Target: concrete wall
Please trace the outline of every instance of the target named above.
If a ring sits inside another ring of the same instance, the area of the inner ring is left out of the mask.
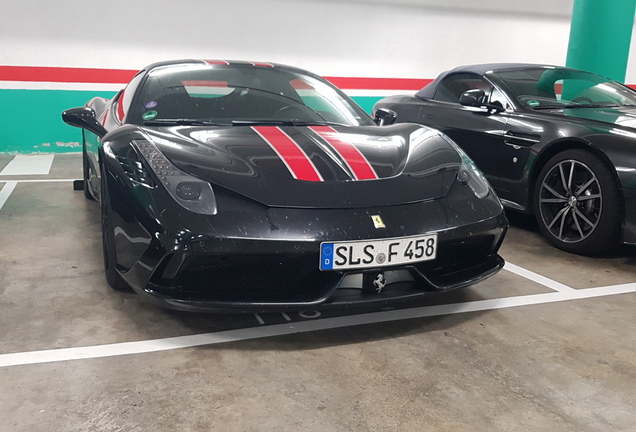
[[[432,79],[441,71],[460,64],[507,61],[565,64],[573,0],[383,0],[217,0],[147,1],[113,0],[106,2],[61,0],[53,2],[30,0],[16,1],[0,0],[0,118],[13,120],[0,131],[0,152],[78,151],[79,132],[62,124],[58,113],[63,109],[82,104],[93,94],[109,95],[122,85],[106,78],[104,83],[66,82],[48,68],[53,67],[137,70],[154,61],[176,58],[212,58],[262,60],[296,65],[328,77],[381,78],[360,83],[349,81],[345,89],[367,110],[377,99],[387,94],[406,91],[403,87],[395,88],[387,78]],[[636,65],[631,64],[627,82],[636,82]],[[34,66],[26,72],[5,66]],[[416,90],[422,81],[413,80],[412,90]]]

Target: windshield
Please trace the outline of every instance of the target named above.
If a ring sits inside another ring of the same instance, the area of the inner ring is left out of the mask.
[[[168,124],[217,124],[221,125],[280,124],[314,124],[373,125],[371,118],[358,106],[339,90],[317,77],[281,67],[254,66],[249,64],[215,65],[181,64],[155,68],[149,72],[147,78],[138,91],[127,118],[128,123],[153,125]]]
[[[516,98],[523,106],[534,109],[569,108],[604,107],[631,105],[636,105],[636,92],[616,82],[595,74],[569,69],[557,68],[551,69],[537,68],[530,69],[496,72],[496,76],[507,84]]]

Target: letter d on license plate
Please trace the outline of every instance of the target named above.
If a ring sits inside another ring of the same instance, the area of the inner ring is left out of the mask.
[[[367,241],[329,242],[321,243],[320,258],[320,270],[334,270],[355,269],[384,267],[400,265],[435,259],[437,248],[437,234],[429,235],[381,239]]]

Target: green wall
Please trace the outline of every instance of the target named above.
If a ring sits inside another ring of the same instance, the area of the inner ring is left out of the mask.
[[[364,96],[357,96],[351,97],[355,102],[369,114],[371,114],[372,107],[375,103],[384,97]],[[410,92],[404,91],[405,94]]]
[[[61,114],[65,109],[82,106],[93,97],[98,96],[111,98],[115,92],[76,91],[56,90],[15,90],[1,89],[0,94],[0,116],[2,123],[0,130],[0,153],[9,154],[26,153],[64,153],[80,151],[81,133],[79,129],[66,125],[61,118]]]
[[[636,7],[636,0],[574,0],[573,12],[566,65],[570,67],[586,70],[608,77],[621,82],[625,81],[632,32]]]

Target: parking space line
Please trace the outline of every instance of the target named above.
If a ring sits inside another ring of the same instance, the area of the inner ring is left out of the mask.
[[[31,179],[27,180],[0,180],[0,182],[5,182],[5,184],[0,191],[0,210],[2,208],[13,191],[18,183],[24,183],[47,182],[73,182],[75,179]]]
[[[76,180],[77,179],[21,179],[17,180],[0,180],[1,181],[13,181],[17,183],[37,183],[58,182],[72,182]]]
[[[575,289],[566,285],[560,283],[538,274],[526,269],[517,266],[511,263],[506,261],[504,268],[506,270],[533,281],[556,291],[560,292],[575,291]]]
[[[16,187],[17,183],[16,181],[7,181],[4,186],[0,191],[0,208],[1,210],[8,198]]]
[[[256,327],[170,338],[92,346],[35,351],[0,355],[0,367],[5,367],[75,360],[80,360],[163,351],[278,336],[361,325],[420,318],[501,309],[522,306],[534,305],[623,294],[636,292],[636,283],[603,287],[561,291],[547,293],[476,301],[370,313],[340,317]]]
[[[48,175],[55,155],[53,154],[44,154],[42,155],[16,155],[5,167],[0,173],[0,176],[17,175]]]

